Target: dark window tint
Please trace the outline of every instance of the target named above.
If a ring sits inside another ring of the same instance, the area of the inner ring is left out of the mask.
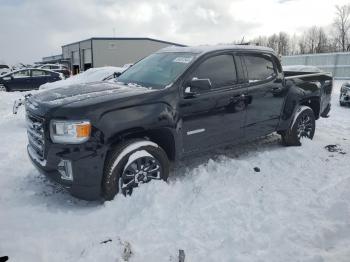
[[[6,65],[0,65],[0,69],[7,69],[10,68]]]
[[[229,55],[217,55],[219,56],[212,57],[206,60],[201,64],[199,66],[192,75],[191,79],[194,77],[200,79],[209,79],[211,82],[213,88],[217,88],[227,86],[234,85],[237,81],[235,64],[233,58],[233,56]]]
[[[272,61],[267,57],[260,56],[246,55],[245,57],[245,61],[248,73],[248,78],[249,82],[263,81],[273,77],[275,75],[275,71],[274,66]]]

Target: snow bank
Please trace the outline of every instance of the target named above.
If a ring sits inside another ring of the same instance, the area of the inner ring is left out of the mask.
[[[117,67],[101,67],[97,68],[91,68],[79,74],[70,77],[66,79],[50,83],[47,83],[40,86],[40,90],[45,89],[63,87],[75,84],[81,84],[94,82],[99,81],[101,81],[117,72],[122,72],[126,69],[125,68]]]
[[[338,95],[333,95],[333,106],[330,118],[317,121],[317,130],[313,141],[305,141],[302,147],[281,147],[277,134],[242,145],[229,147],[183,162],[168,184],[160,181],[144,185],[130,197],[118,196],[115,200],[104,203],[79,201],[38,174],[26,156],[26,139],[23,107],[16,117],[11,114],[12,101],[22,95],[17,93],[2,93],[0,97],[0,171],[0,256],[8,255],[11,261],[122,261],[123,250],[130,246],[132,252],[130,261],[175,261],[179,249],[185,249],[186,261],[285,261],[305,261],[310,262],[333,261],[349,261],[350,253],[350,116],[350,108],[341,108],[338,104]],[[336,143],[346,154],[328,151],[323,147]],[[260,167],[260,172],[254,171],[254,167]],[[339,93],[339,82],[335,92]]]

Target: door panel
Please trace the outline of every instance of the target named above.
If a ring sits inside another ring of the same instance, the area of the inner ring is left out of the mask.
[[[275,131],[279,121],[283,105],[284,104],[285,90],[282,79],[279,75],[278,70],[269,56],[253,55],[244,55],[244,60],[246,65],[248,84],[247,96],[249,100],[249,104],[247,107],[247,112],[245,124],[245,133],[247,138],[253,138],[271,133]]]
[[[12,76],[11,80],[8,81],[8,86],[9,86],[11,90],[15,90],[22,91],[29,90],[31,87],[31,79],[29,70],[22,70],[12,74]]]
[[[232,54],[220,54],[206,59],[190,74],[188,79],[209,79],[212,86],[210,90],[198,94],[194,97],[184,98],[179,102],[179,111],[182,118],[182,131],[184,152],[186,153],[198,151],[240,139],[243,135],[243,127],[245,115],[245,107],[244,92],[248,89],[244,86],[238,84],[234,60]]]
[[[222,144],[236,141],[243,137],[243,128],[246,104],[241,98],[246,90],[246,87],[219,91],[221,92],[211,92],[196,98],[188,99],[184,99],[180,104],[180,110],[183,121],[182,129],[183,137],[183,143],[185,152],[199,151],[200,149],[213,147]]]
[[[51,73],[44,70],[36,69],[32,69],[31,72],[31,81],[32,79],[31,85],[31,89],[38,89],[41,85],[46,83],[49,82],[49,81],[51,77]]]

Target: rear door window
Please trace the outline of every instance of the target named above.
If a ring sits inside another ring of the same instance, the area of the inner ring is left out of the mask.
[[[22,71],[15,72],[12,74],[13,78],[25,78],[30,76],[29,71],[30,70],[20,70]]]
[[[228,54],[219,55],[209,58],[200,64],[195,71],[191,74],[191,78],[205,79],[209,79],[212,85],[212,88],[218,88],[227,86],[231,86],[237,83],[237,76],[235,64],[233,56]]]
[[[51,72],[49,72],[42,70],[32,70],[32,77],[43,77],[52,75],[49,73]]]
[[[245,62],[247,70],[248,78],[249,83],[252,83],[261,81],[265,81],[273,78],[276,74],[276,69],[275,71],[274,65],[272,61],[269,56],[249,55],[244,55]]]

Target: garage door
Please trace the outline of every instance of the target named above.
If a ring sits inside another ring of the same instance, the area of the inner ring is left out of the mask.
[[[77,65],[81,64],[79,62],[79,51],[73,51],[72,54],[72,61],[73,65]]]
[[[93,62],[92,61],[91,49],[85,49],[83,50],[84,64],[88,64]]]

